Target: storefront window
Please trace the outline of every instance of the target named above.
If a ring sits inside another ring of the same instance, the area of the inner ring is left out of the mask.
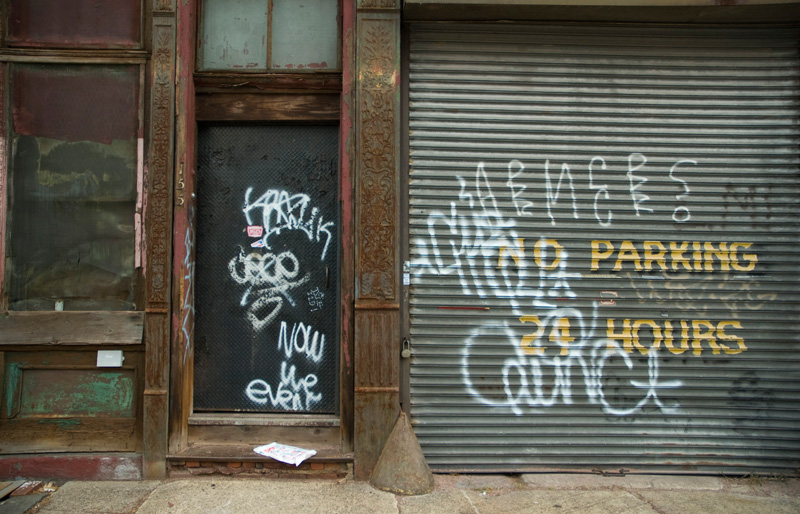
[[[135,310],[134,291],[138,151],[140,67],[136,65],[21,64],[12,66],[10,89],[12,110],[8,188],[9,196],[6,284],[10,310]]]
[[[101,48],[132,48],[140,46],[141,18],[141,0],[71,0],[67,9],[63,0],[10,0],[8,4],[8,29],[7,42],[9,46],[22,46],[37,47],[42,46],[66,48],[84,47]]]
[[[205,0],[202,4],[198,67],[201,71],[237,71],[254,72],[277,71],[327,71],[339,69],[338,44],[338,0]]]

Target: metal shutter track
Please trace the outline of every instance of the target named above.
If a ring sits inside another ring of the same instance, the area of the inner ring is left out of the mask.
[[[431,467],[438,471],[513,471],[592,468],[698,472],[795,471],[800,464],[800,326],[798,310],[800,124],[798,38],[795,30],[762,29],[419,24],[411,27],[409,94],[410,196],[409,201],[411,376],[411,412],[415,430]]]

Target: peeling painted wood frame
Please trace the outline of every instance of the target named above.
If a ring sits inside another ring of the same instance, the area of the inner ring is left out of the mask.
[[[176,110],[176,164],[174,188],[174,205],[172,275],[173,288],[171,301],[173,305],[170,367],[171,371],[170,388],[171,407],[169,414],[169,454],[175,454],[188,445],[188,421],[192,406],[193,385],[194,289],[194,244],[195,240],[194,221],[196,210],[194,195],[195,186],[197,126],[195,118],[195,83],[193,77],[195,59],[198,5],[191,0],[179,3],[177,15]]]
[[[58,348],[45,352],[28,347],[9,352],[0,361],[8,370],[4,383],[5,389],[0,420],[2,424],[2,462],[10,455],[45,453],[56,454],[73,454],[79,452],[141,452],[142,428],[141,375],[143,368],[144,354],[140,351],[127,351],[124,366],[112,368],[97,368],[94,352],[74,351],[70,348]],[[60,476],[71,463],[65,459],[61,468],[57,466],[50,472]],[[117,387],[126,382],[128,387]]]
[[[62,312],[40,311],[16,311],[0,317],[0,347],[10,345],[25,346],[30,345],[39,346],[43,345],[54,346],[98,345],[119,346],[140,345],[142,341],[143,323],[143,313],[138,311],[68,311]]]
[[[355,0],[339,0],[342,19],[342,71],[299,74],[285,73],[278,74],[194,73],[200,0],[187,0],[177,6],[176,122],[173,238],[175,242],[172,259],[172,314],[169,454],[176,457],[185,453],[190,444],[206,445],[237,440],[246,424],[246,438],[259,437],[253,434],[307,433],[317,442],[334,446],[341,455],[352,451],[353,429],[353,316],[352,312],[354,275],[352,166],[351,157],[354,148],[353,99]],[[194,348],[194,268],[196,160],[197,121],[269,122],[338,122],[340,126],[340,163],[341,239],[342,248],[341,275],[340,413],[338,420],[300,420],[287,430],[284,415],[259,416],[226,414],[216,416],[212,425],[202,416],[192,417]],[[315,423],[324,421],[326,425],[322,436]]]
[[[85,64],[93,65],[106,64],[121,65],[125,64],[138,66],[139,70],[137,122],[136,181],[137,185],[136,208],[134,215],[134,268],[142,268],[144,247],[142,224],[142,210],[145,194],[143,182],[144,176],[144,103],[142,99],[146,93],[146,52],[139,50],[119,52],[119,55],[101,55],[96,52],[84,51],[29,50],[3,49],[0,64],[0,95],[3,99],[0,103],[0,247],[0,253],[4,258],[0,260],[0,313],[8,313],[9,300],[5,288],[6,273],[5,264],[8,215],[9,167],[9,152],[13,151],[7,137],[10,133],[11,106],[10,81],[10,69],[13,63],[39,63],[80,65]],[[138,305],[141,294],[137,291],[136,296]],[[52,316],[58,315],[51,311]]]

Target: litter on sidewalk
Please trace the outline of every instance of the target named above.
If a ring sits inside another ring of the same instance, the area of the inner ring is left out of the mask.
[[[254,448],[255,452],[261,455],[266,456],[285,463],[297,466],[305,460],[316,454],[316,451],[277,443],[277,442],[271,443]]]

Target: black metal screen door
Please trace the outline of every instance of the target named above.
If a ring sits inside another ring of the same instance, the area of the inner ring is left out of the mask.
[[[253,126],[215,125],[200,127],[198,141],[196,253],[194,411],[226,411],[335,413],[338,405],[338,293],[339,287],[338,126]]]

